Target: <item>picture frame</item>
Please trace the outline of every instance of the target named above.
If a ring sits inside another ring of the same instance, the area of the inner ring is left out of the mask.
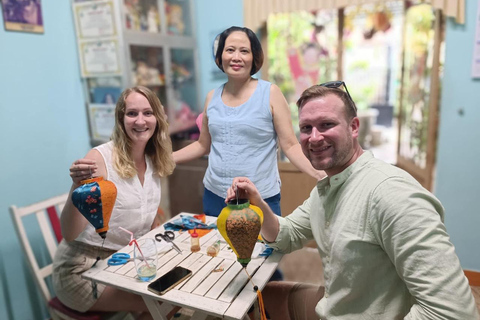
[[[92,103],[97,104],[116,104],[117,101],[122,91],[120,87],[96,87],[91,89],[92,91]]]
[[[97,39],[103,37],[117,37],[117,33],[114,16],[114,3],[110,0],[103,1],[75,3],[73,4],[74,16],[78,40],[86,40]]]
[[[41,0],[1,0],[5,30],[10,31],[35,33],[44,34],[44,26],[42,14],[42,7]]]
[[[83,41],[79,43],[79,49],[81,72],[82,77],[90,77],[106,75],[117,75],[121,74],[121,68],[119,60],[119,46],[118,41],[115,37],[111,39],[104,39],[96,41]]]
[[[113,130],[115,123],[115,104],[102,104],[92,103],[88,105],[91,135],[93,139],[108,141],[113,132]]]

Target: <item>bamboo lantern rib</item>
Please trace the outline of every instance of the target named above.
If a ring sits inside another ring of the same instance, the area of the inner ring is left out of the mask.
[[[272,0],[273,4],[272,7],[273,13],[278,13],[279,11],[279,0]]]
[[[327,9],[336,9],[343,8],[347,6],[358,5],[370,3],[384,3],[394,0],[300,0],[296,1],[288,0],[244,0],[244,25],[255,31],[263,26],[270,14],[292,12],[304,10],[307,11],[313,11]],[[425,0],[436,9],[441,9],[446,16],[455,18],[457,23],[465,23],[465,0]]]
[[[297,4],[298,2],[297,8],[298,6],[299,10],[307,10],[308,12],[308,8],[305,5],[305,0],[296,0]]]

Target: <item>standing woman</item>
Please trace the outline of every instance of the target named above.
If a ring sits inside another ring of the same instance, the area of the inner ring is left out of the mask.
[[[160,225],[157,215],[161,196],[160,177],[171,174],[175,166],[172,156],[171,142],[168,132],[168,125],[163,107],[155,94],[147,88],[141,86],[124,90],[117,102],[115,112],[115,126],[111,141],[90,150],[84,158],[75,161],[70,168],[70,175],[73,181],[69,196],[61,215],[62,240],[55,255],[53,277],[54,288],[58,297],[63,304],[77,311],[126,311],[143,313],[147,316],[148,309],[140,296],[100,284],[93,287],[91,281],[81,279],[81,274],[92,267],[98,257],[104,259],[129,243],[130,236],[118,228],[121,226],[132,231],[136,237],[140,237],[152,229]],[[90,178],[91,174],[102,177],[113,182],[117,189],[117,196],[109,225],[109,229],[104,243],[93,227],[74,206],[71,200],[72,191],[77,188],[82,180]]]
[[[284,153],[291,162],[302,171],[319,180],[324,176],[324,172],[315,170],[304,155],[294,133],[289,108],[285,98],[277,86],[266,81],[252,78],[262,66],[264,57],[260,42],[254,33],[248,28],[233,26],[220,33],[215,61],[217,65],[228,77],[228,81],[216,89],[208,93],[204,106],[203,121],[199,140],[172,154],[176,163],[183,163],[209,154],[208,167],[203,181],[205,188],[203,200],[203,210],[207,215],[218,216],[225,204],[226,192],[235,176],[246,176],[254,182],[263,198],[277,215],[281,215],[280,206],[280,180],[277,163],[277,138]]]

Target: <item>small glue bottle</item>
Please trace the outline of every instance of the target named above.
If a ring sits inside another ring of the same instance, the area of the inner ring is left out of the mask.
[[[209,256],[216,257],[218,255],[220,248],[220,240],[217,240],[216,242],[211,245],[207,248],[207,255]]]
[[[196,252],[200,251],[200,247],[199,236],[196,232],[196,230],[195,228],[193,232],[191,235],[191,252]]]

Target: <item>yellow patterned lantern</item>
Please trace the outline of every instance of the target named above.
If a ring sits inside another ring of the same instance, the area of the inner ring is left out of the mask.
[[[234,251],[237,256],[237,261],[241,263],[243,267],[246,267],[249,262],[263,222],[263,213],[259,207],[250,204],[249,200],[245,199],[235,199],[230,201],[227,205],[221,212],[217,220],[217,226],[220,233]]]
[[[108,224],[111,216],[116,199],[117,191],[115,184],[112,182],[107,180],[103,180],[103,177],[97,177],[81,181],[81,185],[74,190],[72,194],[72,201],[74,205],[79,211],[95,228],[97,233],[104,239],[109,228]]]

